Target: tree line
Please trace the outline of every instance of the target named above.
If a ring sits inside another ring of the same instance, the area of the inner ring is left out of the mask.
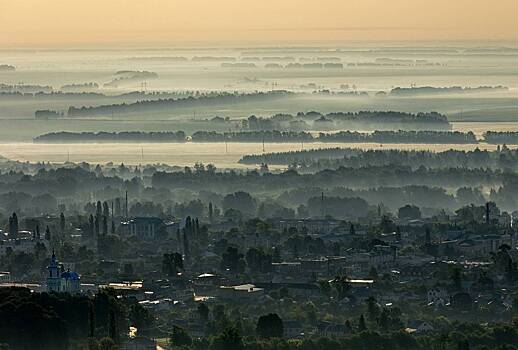
[[[304,131],[291,131],[263,130],[259,131],[220,132],[212,131],[195,131],[189,139],[184,131],[154,132],[129,131],[123,132],[67,132],[63,131],[44,134],[34,138],[34,142],[97,142],[102,141],[121,142],[185,142],[189,141],[196,142],[303,142],[310,143],[315,142],[332,143],[407,143],[411,144],[420,143],[451,144],[474,144],[478,142],[472,132],[465,133],[459,132],[433,131],[376,131],[372,133],[365,133],[346,131],[335,133],[320,133],[316,136]],[[42,112],[37,115],[45,116],[51,112]]]
[[[293,95],[292,92],[280,90],[276,91],[249,93],[241,93],[219,92],[216,94],[201,95],[196,97],[191,96],[175,99],[175,98],[151,100],[143,100],[128,104],[126,103],[85,107],[69,107],[68,112],[69,117],[119,114],[163,111],[167,111],[173,108],[178,108],[196,106],[210,106],[222,104],[227,104],[243,102],[258,102],[285,97]]]
[[[0,345],[5,344],[11,349],[41,349],[64,350],[82,348],[87,348],[88,344],[105,338],[109,338],[113,345],[120,343],[130,325],[142,325],[151,326],[153,321],[148,312],[135,301],[117,298],[116,294],[109,290],[102,290],[93,296],[81,295],[72,295],[64,293],[32,293],[29,289],[21,288],[0,288],[0,315],[2,319],[8,321],[0,323]]]
[[[518,144],[518,132],[512,131],[502,132],[490,131],[486,131],[483,136],[485,141],[486,142],[492,144]]]
[[[326,148],[261,154],[245,155],[238,161],[243,164],[256,164],[283,165],[295,167],[302,172],[313,172],[323,169],[336,169],[340,167],[351,167],[358,168],[375,164],[380,165],[408,166],[414,169],[423,166],[429,168],[445,168],[450,167],[504,169],[518,169],[518,150],[511,150],[505,146],[493,151],[475,149],[470,151],[458,150],[450,150],[439,152],[428,151],[388,149],[382,150],[364,150],[352,148]]]
[[[80,132],[82,133],[66,132],[55,132],[42,135],[35,138],[34,142],[86,142],[186,142],[186,136],[183,131],[159,132],[142,132],[138,131],[116,132]]]
[[[467,94],[489,92],[495,92],[508,91],[509,89],[504,86],[499,85],[497,86],[490,86],[468,87],[455,86],[449,87],[433,87],[429,86],[405,88],[401,87],[396,87],[390,91],[390,95],[397,96],[431,95],[444,94]]]

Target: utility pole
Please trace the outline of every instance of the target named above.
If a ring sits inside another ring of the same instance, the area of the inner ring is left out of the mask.
[[[321,195],[321,216],[323,220],[325,216],[324,201],[324,192],[322,192]]]
[[[490,209],[489,202],[487,202],[486,205],[486,224],[489,225],[490,223]]]
[[[128,218],[128,192],[126,189],[125,194],[125,216],[127,220]]]

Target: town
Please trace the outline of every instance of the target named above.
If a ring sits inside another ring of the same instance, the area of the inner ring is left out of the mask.
[[[17,349],[44,344],[51,349],[90,348],[96,338],[101,349],[114,345],[121,349],[198,348],[223,349],[258,346],[269,348],[309,346],[320,349],[331,347],[363,348],[372,342],[389,342],[394,349],[424,349],[448,343],[463,349],[474,343],[513,342],[497,336],[498,332],[516,332],[508,324],[518,313],[518,296],[513,290],[518,281],[517,250],[518,231],[512,214],[500,209],[494,202],[463,206],[454,212],[439,211],[432,215],[424,215],[418,206],[409,203],[393,211],[381,203],[369,206],[365,213],[354,207],[363,206],[360,199],[348,201],[342,215],[338,215],[336,199],[325,194],[309,199],[319,209],[310,214],[303,204],[296,211],[282,207],[271,198],[261,203],[243,190],[223,195],[201,190],[192,201],[177,187],[172,198],[186,198],[183,203],[167,200],[167,189],[144,185],[159,171],[150,167],[130,169],[124,166],[96,167],[69,165],[23,164],[10,162],[11,170],[0,175],[15,189],[35,189],[38,183],[53,188],[47,181],[58,181],[57,199],[50,194],[36,195],[31,199],[19,192],[9,194],[3,201],[18,209],[6,218],[0,242],[0,319],[12,319],[0,335]],[[181,173],[190,178],[228,174],[200,164],[194,169],[185,168]],[[57,203],[55,213],[42,216],[30,215],[43,211],[52,202]],[[13,308],[29,308],[36,319],[27,319],[25,314],[13,314]],[[24,322],[24,332],[42,335],[21,337],[15,331]],[[70,324],[57,334],[53,333],[54,322]],[[66,303],[74,312],[58,305],[62,294],[68,295]],[[88,177],[80,191],[72,183],[83,177]],[[263,170],[259,177],[281,176]],[[20,306],[2,301],[12,299],[19,300]],[[52,319],[47,324],[39,324],[37,319]],[[92,198],[78,203],[77,198]],[[54,303],[53,312],[46,308]]]
[[[137,1],[133,0],[18,1],[0,0],[0,350],[518,350],[518,12],[517,0],[390,0]]]

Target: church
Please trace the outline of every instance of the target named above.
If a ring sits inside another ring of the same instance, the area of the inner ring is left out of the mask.
[[[54,252],[53,252],[49,266],[47,268],[49,272],[47,279],[47,292],[77,293],[81,292],[80,278],[78,274],[69,270],[69,269],[65,271],[63,264],[60,264],[57,260]]]

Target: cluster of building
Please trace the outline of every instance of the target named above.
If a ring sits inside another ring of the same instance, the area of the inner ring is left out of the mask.
[[[176,325],[185,328],[193,337],[206,335],[206,327],[194,311],[184,318],[173,318],[174,310],[194,310],[200,302],[208,304],[259,305],[276,299],[289,298],[298,303],[312,302],[319,306],[325,300],[333,300],[346,309],[357,310],[371,297],[383,308],[391,308],[404,303],[438,314],[486,309],[502,313],[508,312],[513,303],[512,284],[505,277],[506,272],[496,271],[494,256],[504,251],[512,259],[517,256],[517,232],[509,226],[503,226],[489,234],[474,234],[456,227],[433,232],[424,231],[424,224],[406,222],[402,229],[386,233],[371,233],[368,225],[359,225],[353,229],[342,221],[327,219],[283,220],[270,220],[269,226],[278,233],[265,239],[257,234],[244,233],[237,230],[218,231],[226,222],[207,223],[212,235],[193,260],[184,236],[185,220],[169,221],[154,217],[137,217],[119,221],[116,234],[123,239],[134,239],[148,249],[144,255],[137,245],[133,253],[116,259],[105,258],[97,249],[98,245],[79,236],[78,241],[94,250],[97,268],[103,271],[103,275],[81,277],[74,269],[74,263],[61,263],[53,251],[45,275],[38,281],[13,281],[9,272],[0,272],[0,285],[4,286],[22,283],[34,290],[51,292],[82,293],[94,292],[101,288],[110,288],[125,296],[133,298],[142,306],[171,326]],[[237,247],[244,254],[248,248],[258,247],[269,251],[286,243],[287,235],[301,235],[307,240],[320,242],[326,250],[320,253],[299,251],[297,255],[285,248],[259,272],[246,265],[240,273],[220,268],[221,256],[215,248],[220,240]],[[315,334],[326,336],[340,336],[352,331],[343,323],[320,320],[309,327],[298,319],[283,319],[285,336],[291,338]],[[5,233],[0,236],[0,255],[16,252],[31,252],[39,245],[52,252],[55,241],[41,237],[31,231],[19,231],[15,238]],[[182,254],[184,264],[177,275],[166,275],[159,263],[162,253],[176,251]],[[410,333],[433,332],[433,325],[425,320],[412,318],[405,320],[405,330]],[[347,285],[347,294],[339,298],[334,290],[336,283]],[[450,278],[451,269],[458,269],[461,276],[455,285]],[[138,271],[126,271],[127,264],[138,267]],[[340,247],[330,255],[332,246]],[[453,255],[457,259],[451,260],[446,258]],[[413,289],[405,286],[421,286]]]

